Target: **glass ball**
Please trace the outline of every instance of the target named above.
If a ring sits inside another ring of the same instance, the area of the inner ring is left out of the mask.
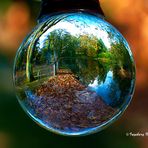
[[[135,83],[135,66],[131,51],[127,42],[124,38],[112,25],[107,22],[100,16],[96,14],[83,11],[77,12],[55,13],[54,15],[48,16],[43,19],[26,38],[19,49],[16,56],[14,66],[14,81],[16,92],[16,94],[20,104],[27,114],[38,124],[48,130],[58,134],[70,136],[78,136],[91,134],[100,131],[118,119],[126,109],[132,99]]]

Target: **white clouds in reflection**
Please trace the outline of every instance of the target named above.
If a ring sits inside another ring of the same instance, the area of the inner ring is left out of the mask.
[[[67,20],[69,19],[65,20],[64,20],[58,23],[50,28],[41,36],[39,40],[40,44],[40,48],[42,48],[44,43],[44,41],[47,37],[48,36],[50,35],[50,32],[52,32],[56,30],[64,30],[62,31],[68,32],[73,36],[79,37],[81,35],[87,35],[91,37],[92,36],[94,36],[98,38],[98,39],[102,39],[102,40],[107,48],[110,48],[111,46],[111,45],[108,33],[104,30],[100,28],[102,27],[97,27],[96,24],[98,23],[90,23],[90,21],[87,22],[87,18],[84,23],[83,21],[82,21],[78,19],[78,21],[77,21],[70,19],[70,21]]]

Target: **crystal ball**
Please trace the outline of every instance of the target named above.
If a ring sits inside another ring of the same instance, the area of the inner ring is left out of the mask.
[[[96,14],[87,12],[72,12],[56,13],[53,15],[44,17],[33,30],[25,39],[17,52],[14,64],[14,71],[13,76],[16,93],[19,102],[23,109],[31,118],[35,122],[42,127],[52,132],[63,135],[70,136],[78,136],[91,134],[102,130],[118,119],[129,105],[133,95],[135,83],[135,66],[131,50],[127,42],[124,38],[112,25],[107,22],[100,16]]]

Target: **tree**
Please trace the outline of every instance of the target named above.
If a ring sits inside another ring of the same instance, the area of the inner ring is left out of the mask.
[[[31,42],[30,43],[28,47],[27,54],[26,69],[26,78],[28,82],[30,82],[34,80],[33,71],[32,58],[33,60],[33,51],[35,50],[37,42],[40,36],[45,32],[52,26],[55,25],[63,19],[65,18],[65,16],[61,17],[62,16],[58,17],[60,16],[56,17],[54,17],[46,22],[44,22],[41,24],[40,25],[37,29],[34,29],[34,31],[30,37],[30,40],[27,42]]]

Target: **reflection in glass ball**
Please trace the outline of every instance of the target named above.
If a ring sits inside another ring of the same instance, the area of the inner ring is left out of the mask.
[[[131,51],[126,41],[120,33],[112,26],[97,15],[85,12],[75,12],[59,14],[46,18],[41,22],[37,26],[29,36],[24,41],[17,53],[14,68],[14,84],[15,82],[17,96],[20,103],[23,108],[32,119],[40,125],[50,131],[64,135],[87,135],[101,130],[105,127],[109,125],[121,115],[131,100],[135,83],[135,67]]]

